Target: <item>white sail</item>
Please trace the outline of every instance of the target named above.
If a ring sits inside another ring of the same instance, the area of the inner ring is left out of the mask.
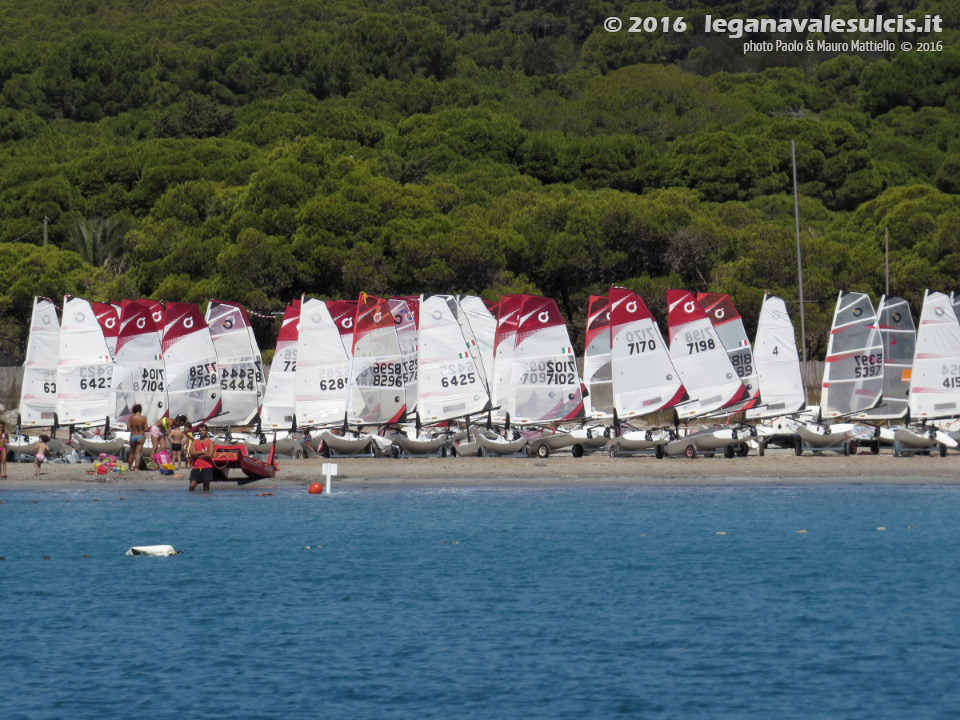
[[[217,372],[220,381],[221,403],[220,413],[210,420],[210,424],[223,427],[250,424],[258,413],[265,391],[265,381],[261,355],[245,310],[237,303],[211,300],[204,317],[217,355]]]
[[[113,361],[99,321],[93,308],[87,300],[67,296],[64,301],[62,322],[60,335],[56,409],[59,423],[64,425],[106,423],[111,415]]]
[[[54,423],[58,390],[57,382],[60,335],[60,327],[54,303],[46,298],[35,297],[32,311],[30,331],[27,347],[19,410],[22,425],[26,427],[49,426]]]
[[[758,378],[761,405],[747,411],[746,416],[750,419],[768,418],[792,413],[803,409],[806,399],[794,329],[783,300],[774,296],[765,296],[761,310],[753,353],[753,358]]]
[[[671,357],[691,400],[677,407],[678,416],[683,420],[713,412],[740,402],[746,397],[747,391],[731,362],[710,320],[688,290],[667,290],[667,299]]]
[[[121,308],[120,327],[112,379],[113,415],[119,424],[126,424],[136,403],[141,405],[143,415],[153,423],[167,412],[165,374],[162,353],[160,330],[153,318],[156,310],[140,302],[124,300]]]
[[[287,430],[292,428],[295,418],[295,376],[297,365],[298,330],[300,310],[300,300],[296,300],[286,307],[273,358],[261,410],[261,427],[265,429],[276,429]]]
[[[406,403],[406,412],[410,414],[415,412],[418,394],[418,351],[417,308],[420,298],[389,298],[387,302],[394,319],[398,342],[400,346],[401,367]]]
[[[498,423],[505,420],[511,395],[512,366],[522,295],[504,295],[499,303],[493,357],[493,370],[489,385],[493,410],[492,416]]]
[[[457,315],[461,312],[456,297],[449,295],[425,295],[420,299],[419,318],[419,386],[418,411],[422,423],[433,423],[482,412],[489,408],[489,396],[482,378],[482,367],[476,342],[466,339]]]
[[[871,409],[880,402],[883,386],[883,347],[875,313],[871,300],[866,294],[840,291],[836,305],[825,364],[820,405],[823,417],[834,417],[856,415]]]
[[[584,383],[587,389],[587,395],[584,399],[586,416],[596,418],[609,418],[613,411],[613,388],[611,354],[611,322],[610,299],[608,295],[596,296],[592,294],[589,298],[584,350]]]
[[[614,408],[620,418],[637,417],[673,407],[685,398],[686,392],[657,324],[645,303],[636,293],[622,288],[610,288],[610,326]]]
[[[916,331],[909,305],[905,299],[882,297],[877,312],[884,357],[882,401],[878,407],[868,410],[861,416],[873,419],[895,419],[904,417],[908,409],[909,385],[916,345]]]
[[[295,407],[299,426],[318,427],[342,422],[346,412],[351,364],[351,359],[341,342],[340,331],[325,302],[318,299],[304,297],[301,305],[297,346],[296,393]]]
[[[916,340],[916,348],[910,382],[909,403],[910,414],[915,419],[930,419],[960,415],[960,326],[949,297],[941,293],[927,293],[924,298]]]
[[[731,412],[746,410],[755,406],[759,401],[759,386],[751,346],[742,319],[729,294],[721,293],[697,293],[697,300],[715,328],[717,335],[724,347],[737,374],[747,391],[746,396],[740,402],[725,409]]]
[[[207,323],[196,305],[189,303],[171,303],[166,304],[164,316],[163,352],[168,395],[168,411],[170,417],[186,416],[188,422],[194,424],[211,419],[219,414],[221,407],[221,386],[217,363],[217,355]]]
[[[566,325],[555,302],[548,298],[523,294],[520,307],[513,358],[508,405],[512,420],[521,425],[574,419],[583,416],[583,402],[579,372]]]
[[[348,422],[359,425],[379,425],[399,422],[406,417],[406,404],[402,355],[395,322],[387,300],[364,294],[358,303],[354,334],[353,358],[348,406]]]
[[[468,324],[473,337],[476,342],[487,388],[490,389],[493,370],[494,345],[496,336],[497,322],[496,318],[487,305],[480,297],[471,295],[461,295],[458,299],[459,305],[462,311],[460,318],[461,325]],[[465,329],[464,336],[468,337]]]

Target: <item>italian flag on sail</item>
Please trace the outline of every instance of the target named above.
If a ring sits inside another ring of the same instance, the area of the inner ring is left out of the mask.
[[[573,352],[572,347],[567,346],[569,347],[563,348],[560,350],[561,354],[573,354]]]
[[[459,353],[458,354],[458,359],[465,359],[469,357],[469,353],[463,352]]]

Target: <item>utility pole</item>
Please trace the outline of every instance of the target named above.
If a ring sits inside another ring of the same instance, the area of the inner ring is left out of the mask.
[[[806,348],[805,323],[804,302],[804,291],[802,271],[799,216],[799,206],[796,161],[795,141],[791,141],[793,176],[795,211],[795,219],[797,254],[799,297],[800,305],[802,352],[803,367],[805,372],[807,359]]]

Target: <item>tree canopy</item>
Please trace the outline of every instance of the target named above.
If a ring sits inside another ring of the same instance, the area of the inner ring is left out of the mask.
[[[13,356],[23,355],[31,296],[71,293],[99,300],[141,296],[201,302],[213,296],[271,313],[302,292],[326,297],[442,291],[479,293],[536,292],[555,297],[575,332],[581,332],[588,296],[616,283],[636,289],[661,313],[667,286],[729,292],[752,327],[765,291],[797,298],[790,142],[796,143],[811,356],[822,354],[837,288],[880,294],[884,289],[883,235],[891,237],[891,290],[918,304],[924,287],[954,290],[960,268],[960,51],[954,43],[959,12],[948,2],[887,0],[882,12],[916,17],[937,12],[944,16],[943,51],[927,53],[741,53],[742,40],[698,34],[704,16],[860,16],[861,10],[851,1],[712,3],[518,2],[268,0],[240,5],[226,0],[87,0],[81,3],[41,0],[25,6],[5,4],[0,42],[0,311],[6,317],[0,343]],[[607,33],[601,25],[605,16],[685,17],[687,32]],[[48,218],[47,245],[40,229]]]

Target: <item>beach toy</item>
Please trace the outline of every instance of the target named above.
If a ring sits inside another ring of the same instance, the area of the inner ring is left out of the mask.
[[[96,474],[100,475],[104,475],[108,473],[108,469],[106,466],[102,465],[98,465],[97,467]]]
[[[308,494],[322,494],[324,489],[323,484],[319,483],[312,483],[308,489]]]

